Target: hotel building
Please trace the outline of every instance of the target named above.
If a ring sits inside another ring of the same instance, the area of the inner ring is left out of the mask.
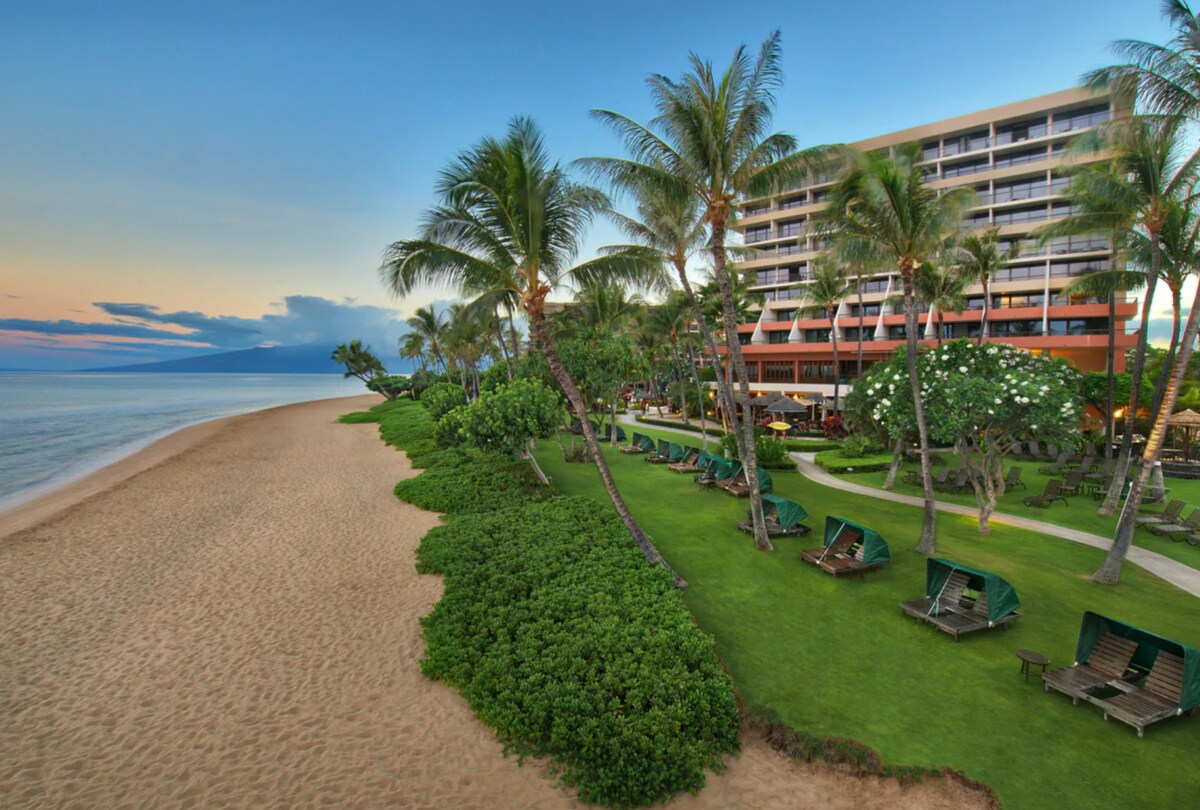
[[[1063,290],[1075,277],[1095,269],[1106,269],[1118,260],[1105,234],[1065,238],[1041,246],[1029,236],[1039,225],[1067,215],[1071,207],[1061,195],[1067,184],[1064,149],[1074,136],[1109,119],[1130,114],[1127,106],[1108,96],[1071,89],[854,143],[853,147],[866,152],[914,142],[921,144],[929,184],[938,190],[962,186],[975,190],[975,206],[969,210],[963,228],[999,228],[1002,249],[1018,243],[1020,254],[993,278],[988,319],[989,339],[1068,359],[1082,370],[1104,370],[1109,313],[1108,300],[1066,295]],[[758,321],[740,326],[740,338],[754,391],[832,393],[835,372],[843,383],[853,383],[860,329],[863,337],[864,368],[887,357],[904,342],[904,314],[900,303],[901,281],[896,271],[879,270],[864,281],[861,312],[855,290],[842,302],[833,320],[806,314],[804,284],[823,246],[805,227],[809,219],[823,208],[834,178],[827,175],[774,197],[743,202],[737,227],[746,245],[758,248],[762,256],[740,261],[740,268],[758,276],[754,290],[766,296]],[[977,283],[966,290],[967,307],[962,313],[942,312],[945,338],[979,336],[984,291]],[[1136,301],[1120,296],[1116,305],[1117,367],[1122,369],[1124,352],[1136,343],[1136,331],[1127,332],[1126,322],[1136,314]],[[936,340],[937,312],[921,311],[921,339],[927,343]],[[834,370],[831,340],[833,329],[837,329],[841,369]]]

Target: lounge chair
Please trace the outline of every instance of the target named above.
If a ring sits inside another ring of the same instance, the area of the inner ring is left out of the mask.
[[[726,489],[728,493],[737,497],[749,497],[750,489],[744,467]],[[756,467],[760,493],[770,492],[773,488],[773,481],[769,473],[763,467]]]
[[[1067,473],[1064,481],[1059,487],[1059,491],[1062,496],[1075,496],[1080,494],[1084,481],[1084,473],[1079,470],[1074,470]]]
[[[1096,457],[1100,455],[1096,442],[1089,441],[1084,443],[1084,454],[1087,456]]]
[[[1029,460],[1034,461],[1042,459],[1042,451],[1038,442],[1036,441],[1029,441],[1027,444],[1028,449],[1026,455]]]
[[[1006,491],[1013,491],[1017,487],[1026,488],[1026,484],[1021,479],[1022,467],[1013,466],[1009,468],[1004,482]]]
[[[1073,453],[1066,452],[1059,455],[1052,464],[1043,466],[1039,468],[1039,472],[1043,474],[1050,475],[1056,474],[1063,471],[1070,463],[1073,458]]]
[[[1059,457],[1060,453],[1057,445],[1048,442],[1038,460],[1052,461]]]
[[[1084,475],[1091,471],[1098,461],[1094,456],[1085,456],[1079,462],[1068,465],[1068,470],[1072,469],[1080,472],[1081,475]]]
[[[807,512],[799,503],[771,494],[763,494],[763,505],[766,528],[769,537],[782,537],[795,536],[808,533],[811,529],[802,523],[808,516]],[[739,529],[749,534],[753,534],[752,519],[738,522]]]
[[[620,448],[620,452],[624,454],[641,454],[655,450],[655,441],[650,437],[640,433],[634,432],[630,443],[628,446]]]
[[[931,473],[932,486],[936,489],[945,485],[948,481],[953,471],[947,466],[939,470]],[[917,486],[923,486],[921,469],[906,472],[902,480],[907,483]]]
[[[658,442],[658,448],[654,453],[645,457],[644,462],[652,464],[667,464],[670,460],[670,445],[672,444],[665,440],[660,439]]]
[[[819,568],[832,576],[857,575],[864,579],[866,573],[890,562],[890,552],[885,541],[875,531],[833,516],[828,516],[826,520],[824,544],[823,548],[801,551],[802,560]]]
[[[1046,508],[1056,501],[1060,501],[1069,506],[1067,499],[1060,492],[1061,482],[1055,478],[1047,482],[1044,492],[1040,494],[1027,496],[1023,500],[1024,505],[1032,507]]]
[[[1153,525],[1175,523],[1179,517],[1186,505],[1183,500],[1173,499],[1161,513],[1139,516],[1135,518],[1135,525],[1140,527],[1147,528]]]
[[[958,640],[962,634],[999,627],[1007,629],[1008,624],[1022,617],[1017,608],[1021,605],[1014,588],[999,575],[967,567],[944,559],[935,558],[927,561],[926,598],[899,603],[902,613],[932,625]],[[977,595],[973,600],[965,594],[968,589],[976,590]]]
[[[1103,699],[1087,696],[1088,700],[1103,709],[1106,722],[1111,717],[1135,727],[1139,737],[1143,737],[1146,726],[1181,713],[1180,709],[1182,685],[1184,681],[1184,658],[1159,649],[1148,676],[1142,686],[1138,687],[1119,680],[1109,684],[1122,692],[1119,696]]]
[[[740,461],[733,461],[721,460],[714,471],[715,485],[722,489],[727,489],[739,480],[744,480],[744,472]]]
[[[1109,458],[1104,460],[1099,468],[1085,474],[1085,478],[1091,480],[1101,481],[1112,474],[1116,463],[1116,458]]]
[[[701,471],[702,467],[699,463],[701,452],[698,448],[687,447],[681,460],[668,465],[669,469],[675,472],[682,473],[693,473]]]
[[[1138,646],[1136,642],[1122,638],[1112,633],[1106,633],[1099,638],[1086,661],[1067,667],[1042,674],[1045,691],[1053,689],[1071,697],[1073,702],[1077,704],[1080,698],[1086,698],[1086,692],[1125,679]]]
[[[1113,474],[1109,474],[1093,485],[1091,491],[1091,497],[1096,500],[1103,500],[1106,496],[1112,484],[1114,476]]]
[[[1147,527],[1151,533],[1161,536],[1168,536],[1178,534],[1188,534],[1200,532],[1200,509],[1194,509],[1184,520],[1171,523],[1151,524]]]

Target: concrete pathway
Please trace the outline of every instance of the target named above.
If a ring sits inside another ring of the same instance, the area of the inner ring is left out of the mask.
[[[790,455],[800,473],[816,483],[843,491],[922,508],[925,503],[922,498],[900,494],[851,482],[827,472],[814,463],[815,453],[793,452]],[[1128,551],[1127,560],[1196,597],[1200,597],[1200,571],[1163,555],[1134,545]],[[990,523],[1009,525],[1104,550],[1111,546],[1110,538],[1016,515],[996,512],[990,516]],[[627,425],[678,433],[698,440],[702,437],[697,432],[654,425],[640,425],[632,415],[627,414],[620,419]],[[977,510],[973,507],[935,500],[936,509],[943,512],[971,517],[977,516]]]

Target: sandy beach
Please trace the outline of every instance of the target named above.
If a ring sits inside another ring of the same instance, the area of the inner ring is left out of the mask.
[[[501,746],[453,689],[422,676],[419,620],[441,595],[440,578],[415,574],[414,553],[421,536],[439,518],[400,502],[390,494],[395,481],[413,474],[404,456],[381,443],[375,425],[337,425],[336,416],[379,401],[368,396],[287,406],[190,427],[60,492],[0,517],[0,803],[7,807],[481,807],[560,808],[582,806],[548,776],[544,765],[503,757]],[[948,782],[901,789],[894,781],[861,780],[789,762],[752,739],[741,755],[697,797],[685,796],[671,805],[682,808],[955,808],[984,806],[978,796]]]

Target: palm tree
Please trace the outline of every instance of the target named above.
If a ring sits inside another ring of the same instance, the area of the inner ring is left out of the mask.
[[[738,397],[742,410],[740,430],[734,430],[738,451],[747,471],[755,540],[759,550],[774,550],[765,530],[757,471],[754,425],[748,404],[749,390],[744,359],[739,342],[726,254],[727,228],[739,199],[767,196],[796,186],[814,167],[816,152],[798,152],[795,138],[783,133],[768,134],[775,107],[775,92],[782,83],[780,36],[777,30],[768,37],[755,58],[742,46],[736,49],[730,66],[718,77],[711,63],[691,55],[691,71],[677,81],[656,73],[647,80],[658,113],[651,128],[610,110],[594,110],[592,114],[622,137],[630,158],[587,158],[584,165],[622,188],[653,190],[670,198],[697,200],[704,213],[715,275],[722,294],[726,348],[738,386]]]
[[[1085,83],[1097,90],[1111,89],[1130,98],[1136,98],[1148,112],[1200,121],[1200,20],[1184,0],[1161,0],[1160,12],[1176,33],[1167,44],[1161,45],[1135,40],[1121,40],[1113,43],[1113,50],[1124,63],[1095,70],[1085,76]]]
[[[443,353],[443,344],[448,328],[444,312],[438,313],[432,305],[428,307],[420,307],[405,321],[411,328],[422,336],[430,354],[431,359],[435,365],[441,365],[443,373],[447,371],[446,362]]]
[[[944,321],[944,314],[949,311],[960,315],[966,307],[965,289],[974,279],[963,274],[956,267],[931,261],[924,264],[918,274],[917,289],[917,300],[928,308],[937,314],[936,344],[940,347],[945,336]]]
[[[903,282],[908,367],[918,431],[925,505],[924,524],[917,551],[928,554],[934,553],[935,509],[930,466],[928,433],[917,367],[918,321],[916,298],[918,274],[927,261],[944,251],[955,234],[967,208],[974,203],[974,191],[963,187],[937,192],[924,183],[919,144],[909,144],[886,153],[848,153],[848,164],[831,191],[828,206],[818,217],[835,239],[834,252],[851,263],[887,263],[897,268]]]
[[[981,344],[988,336],[988,319],[991,305],[990,294],[990,284],[994,274],[1019,255],[1019,245],[1015,241],[1002,252],[999,247],[999,228],[990,228],[979,232],[971,232],[962,237],[955,251],[955,261],[958,272],[981,285],[983,292],[983,306],[977,343]]]
[[[1168,288],[1171,296],[1173,318],[1168,348],[1161,366],[1163,370],[1170,369],[1179,346],[1180,337],[1182,286],[1200,267],[1200,216],[1192,205],[1176,200],[1164,218],[1158,241],[1158,250],[1160,254],[1160,282]],[[1151,252],[1153,247],[1143,235],[1135,234],[1131,237],[1130,252],[1134,265],[1144,270],[1152,265]],[[1157,414],[1169,375],[1162,373],[1155,375],[1156,383],[1150,412]],[[1143,374],[1150,373],[1145,368]]]
[[[808,282],[797,287],[802,290],[806,305],[804,309],[812,313],[818,314],[829,320],[832,345],[834,376],[834,413],[839,412],[840,398],[840,363],[838,343],[838,327],[835,317],[842,300],[850,293],[850,283],[845,266],[840,263],[834,257],[826,256],[818,260]]]
[[[571,181],[564,170],[550,159],[538,129],[530,118],[516,117],[502,139],[487,138],[460,155],[443,170],[437,188],[442,203],[426,213],[421,238],[394,243],[387,249],[381,271],[384,281],[396,295],[405,296],[422,283],[454,286],[465,297],[511,289],[528,319],[532,336],[575,412],[580,415],[587,446],[616,512],[649,561],[668,567],[634,519],[617,488],[586,414],[587,406],[563,366],[547,328],[545,306],[548,293],[570,281],[583,285],[610,278],[633,284],[653,273],[656,266],[635,251],[609,255],[572,265],[589,222],[610,206],[607,197],[597,189]]]
[[[732,271],[729,289],[730,297],[736,323],[741,324],[748,323],[756,318],[765,300],[763,293],[752,290],[757,283],[753,271]],[[721,286],[715,275],[711,274],[698,291],[698,298],[702,313],[709,318],[722,318],[725,302]]]
[[[405,334],[399,341],[400,345],[399,352],[402,359],[408,360],[410,364],[414,360],[418,361],[422,371],[426,371],[425,346],[425,339],[421,333],[414,331]]]
[[[1182,154],[1183,119],[1139,116],[1125,120],[1113,121],[1076,139],[1070,150],[1077,154],[1109,150],[1113,156],[1110,162],[1074,167],[1066,194],[1075,213],[1038,230],[1041,239],[1080,234],[1108,233],[1127,240],[1131,233],[1144,233],[1149,256],[1138,341],[1131,372],[1131,396],[1126,413],[1124,435],[1113,481],[1099,513],[1107,515],[1115,511],[1125,485],[1130,459],[1134,419],[1136,415],[1153,299],[1161,269],[1159,238],[1168,214],[1177,200],[1190,198],[1194,184],[1200,179],[1200,152],[1184,158]],[[1106,274],[1095,274],[1098,283],[1106,286],[1112,303],[1119,289],[1125,287],[1124,270],[1116,268]],[[1110,335],[1115,331],[1115,306],[1110,302]]]
[[[363,347],[361,340],[355,339],[346,344],[339,344],[331,355],[331,360],[345,367],[344,378],[355,377],[368,384],[376,377],[386,375],[386,370],[379,358],[372,353],[369,347]]]

